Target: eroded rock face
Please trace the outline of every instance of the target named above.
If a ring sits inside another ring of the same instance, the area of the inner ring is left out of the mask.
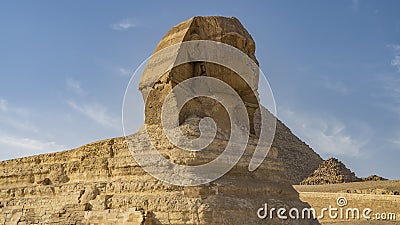
[[[302,185],[310,185],[331,184],[344,183],[360,181],[362,180],[360,178],[356,177],[355,173],[346,167],[342,162],[335,158],[329,158],[320,165],[313,173],[313,174],[301,182]]]
[[[219,79],[233,88],[238,93],[245,104],[249,119],[252,133],[256,133],[253,126],[254,122],[254,114],[259,107],[257,98],[258,76],[258,70],[254,71],[254,85],[255,93],[251,88],[242,78],[233,71],[223,66],[214,63],[197,61],[197,62],[186,63],[176,66],[162,76],[154,86],[153,74],[144,72],[139,87],[144,96],[148,94],[146,105],[146,124],[160,124],[161,120],[161,108],[168,93],[178,84],[189,78],[201,76],[212,77]],[[250,35],[237,18],[229,17],[208,16],[210,17],[195,17],[177,25],[168,32],[159,43],[155,51],[156,52],[176,44],[197,40],[206,40],[220,42],[234,47],[245,53],[257,66],[258,64],[255,54],[255,43]],[[207,117],[213,118],[218,124],[220,129],[228,133],[230,129],[229,117],[223,106],[214,100],[203,97],[199,97],[187,103],[184,108],[180,111],[180,123],[183,123],[187,118],[195,116],[200,118]],[[152,68],[146,68],[147,71]]]
[[[274,215],[272,219],[261,220],[257,215],[257,211],[267,203],[270,208],[274,207],[295,208],[301,209],[310,206],[299,200],[298,194],[290,184],[302,177],[310,168],[295,165],[313,165],[313,163],[303,162],[295,164],[298,160],[320,160],[319,156],[293,135],[287,127],[278,121],[277,136],[273,147],[260,167],[254,172],[248,172],[248,165],[258,141],[254,127],[243,156],[233,169],[222,177],[210,183],[193,187],[175,186],[156,179],[144,171],[132,157],[125,138],[118,138],[96,142],[73,150],[5,161],[0,163],[0,223],[7,224],[136,224],[140,225],[171,224],[231,225],[286,224],[310,225],[319,223],[313,220],[283,220]],[[251,104],[258,97],[253,92],[249,95],[249,90],[233,72],[216,65],[199,62],[180,66],[168,72],[153,86],[148,85],[145,76],[142,80],[140,90],[149,93],[150,100],[146,105],[146,116],[145,125],[136,133],[128,137],[132,145],[147,142],[147,130],[157,150],[169,160],[179,164],[191,165],[208,162],[220,154],[227,144],[226,132],[222,130],[218,132],[216,140],[200,153],[187,153],[168,142],[160,125],[160,109],[167,92],[183,80],[193,76],[212,76],[231,84],[240,95],[243,101],[248,103],[247,108],[249,119],[253,117],[253,111],[260,106]],[[195,17],[178,25],[170,30],[157,47],[156,51],[182,41],[199,39],[220,41],[240,49],[256,62],[254,41],[237,19],[221,17]],[[208,116],[221,120],[219,127],[226,128],[223,111],[219,105],[206,99],[199,99],[183,110],[180,127],[185,136],[199,137],[198,123],[200,118]],[[285,174],[285,168],[291,168],[290,172]],[[294,163],[287,166],[287,162]]]
[[[233,87],[240,96],[243,103],[245,103],[248,116],[251,134],[258,135],[257,124],[257,109],[259,109],[257,89],[258,89],[258,71],[255,71],[254,76],[253,91],[250,87],[239,75],[227,68],[213,63],[201,62],[196,62],[192,63],[186,63],[175,67],[166,73],[153,85],[152,73],[142,76],[139,88],[147,98],[145,112],[146,116],[145,121],[146,126],[150,129],[154,129],[161,124],[161,112],[165,97],[170,93],[173,88],[180,83],[189,78],[201,76],[214,77],[219,79]],[[237,18],[232,18],[213,16],[207,17],[194,17],[175,26],[164,36],[154,51],[158,52],[171,46],[184,42],[196,40],[210,40],[224,43],[239,49],[249,57],[258,65],[258,62],[255,56],[255,44],[251,36]],[[279,153],[278,158],[284,162],[285,172],[292,184],[298,184],[312,173],[319,165],[324,160],[317,154],[306,144],[294,135],[281,121],[277,120],[276,125],[275,137],[272,145],[278,149]],[[184,124],[187,119],[210,117],[216,121],[219,135],[227,138],[231,127],[228,113],[222,105],[212,99],[200,97],[190,101],[184,106],[182,110],[170,110],[174,112],[179,112],[180,124]],[[163,132],[153,131],[152,139],[157,139]],[[146,68],[147,71],[152,68]]]
[[[192,187],[183,187],[171,185],[158,180],[149,175],[135,162],[128,149],[124,138],[117,138],[89,144],[73,150],[6,161],[0,163],[0,224],[129,224],[133,225],[176,224],[200,224],[204,225],[217,224],[252,224],[256,225],[265,223],[272,224],[313,224],[313,221],[298,221],[293,222],[275,219],[262,221],[256,215],[257,210],[266,202],[271,207],[276,206],[295,207],[302,208],[308,205],[299,201],[297,192],[293,190],[290,184],[285,177],[282,162],[276,159],[278,153],[276,149],[271,150],[266,160],[256,173],[251,173],[247,171],[248,162],[253,149],[249,148],[241,162],[230,172],[220,179],[207,185]],[[61,183],[53,182],[50,169],[63,164],[65,173],[69,178],[69,182]],[[138,142],[144,141],[144,133],[140,131],[132,136]],[[47,184],[40,183],[47,178],[50,180]]]

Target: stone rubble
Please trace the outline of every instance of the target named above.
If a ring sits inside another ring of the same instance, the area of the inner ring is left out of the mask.
[[[361,181],[361,178],[356,177],[355,173],[348,169],[342,162],[335,158],[329,158],[320,164],[320,166],[310,176],[303,180],[300,184],[303,185],[313,185],[330,184],[345,183]]]

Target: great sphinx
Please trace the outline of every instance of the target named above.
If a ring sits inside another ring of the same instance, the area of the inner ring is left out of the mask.
[[[249,171],[249,165],[260,138],[257,113],[260,107],[258,100],[258,79],[254,79],[250,85],[242,80],[233,70],[217,64],[200,60],[195,62],[181,64],[164,73],[155,83],[146,76],[142,77],[139,86],[134,87],[140,96],[138,89],[146,96],[144,125],[136,132],[125,137],[113,138],[89,144],[72,150],[5,161],[0,163],[0,223],[7,224],[120,224],[145,225],[168,224],[230,225],[255,224],[319,224],[315,219],[283,219],[278,217],[275,211],[273,216],[262,219],[259,215],[267,203],[269,208],[295,208],[300,211],[310,205],[299,200],[299,194],[292,188],[292,183],[298,183],[311,173],[321,163],[321,158],[295,136],[280,121],[276,119],[276,134],[267,156],[255,170]],[[201,135],[203,118],[212,118],[215,122],[215,139],[202,151],[186,151],[170,142],[163,129],[161,111],[166,98],[173,88],[193,77],[209,77],[227,84],[236,92],[245,108],[244,116],[249,122],[247,142],[245,150],[239,161],[225,174],[217,179],[197,185],[178,185],[160,180],[145,171],[135,159],[130,149],[130,145],[147,148],[149,143],[148,137],[155,148],[166,160],[183,165],[194,166],[206,163],[219,156],[228,144],[231,127],[228,113],[220,103],[209,98],[199,97],[185,104],[177,115],[172,115],[178,119],[178,129],[184,136],[194,140]],[[230,17],[212,16],[203,16],[189,19],[171,28],[156,47],[154,54],[173,45],[198,40],[207,40],[231,46],[244,54],[257,66],[254,40],[238,19]],[[255,72],[254,77],[258,78],[259,74]]]

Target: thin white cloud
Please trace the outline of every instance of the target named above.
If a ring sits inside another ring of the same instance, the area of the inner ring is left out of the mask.
[[[399,72],[400,72],[400,45],[394,44],[389,44],[391,45],[387,45],[387,47],[391,48],[393,52],[394,56],[395,57],[391,60],[390,64],[395,67],[396,67]]]
[[[374,97],[381,98],[379,103],[383,108],[391,111],[396,113],[400,116],[400,78],[397,73],[395,74],[385,75],[381,75],[376,79],[381,83],[382,87],[382,91],[378,93],[374,94]],[[400,45],[392,44],[386,46],[393,50],[394,57],[391,61],[391,65],[397,68],[398,72],[400,72]]]
[[[64,145],[60,145],[53,141],[46,141],[38,139],[12,135],[6,134],[0,134],[0,159],[3,160],[29,156],[32,155],[45,154],[43,153],[55,152],[63,150],[68,149],[68,147]]]
[[[359,8],[359,0],[352,0],[352,9],[356,12],[358,12]]]
[[[381,79],[384,85],[384,89],[386,90],[386,94],[387,96],[395,99],[399,104],[400,102],[400,78],[398,77],[391,76],[387,76],[382,78]]]
[[[399,138],[393,139],[387,139],[387,141],[393,145],[394,145],[398,148],[400,149],[400,138],[399,140],[400,136]]]
[[[123,68],[119,68],[118,71],[119,75],[124,76],[126,76],[131,75],[131,71],[128,69]]]
[[[118,22],[111,25],[111,28],[114,30],[127,30],[131,28],[135,27],[138,25],[131,19],[125,19],[123,20],[122,20]]]
[[[352,135],[344,122],[332,117],[324,118],[314,114],[306,113],[285,109],[279,110],[279,114],[285,122],[292,130],[292,131],[298,135],[309,144],[318,152],[333,155],[358,156],[363,155],[363,149],[367,144],[368,137],[370,132],[369,128],[365,127],[360,128],[356,135]]]
[[[8,110],[8,104],[6,100],[1,98],[0,99],[0,111],[5,112],[9,111]]]
[[[383,90],[378,94],[375,96],[382,99],[379,104],[385,108],[399,114],[400,116],[400,77],[395,76],[391,75],[392,76],[382,76],[378,78],[382,86]]]
[[[29,110],[24,108],[20,108],[10,105],[6,99],[0,98],[0,124],[2,128],[3,131],[10,128],[14,130],[17,130],[23,132],[32,132],[36,133],[39,132],[39,128],[37,126],[33,125],[31,121],[30,114],[31,114]]]
[[[78,81],[74,79],[70,78],[69,77],[66,81],[66,85],[68,90],[71,91],[76,94],[80,96],[84,96],[88,93],[81,87],[81,83]]]
[[[390,44],[386,46],[390,48],[391,48],[396,52],[400,52],[400,45],[394,44]]]
[[[349,90],[348,87],[341,82],[339,81],[333,80],[327,77],[323,78],[320,84],[325,88],[332,91],[336,92],[343,95],[348,94]]]
[[[393,58],[395,59],[392,59],[391,64],[393,66],[397,67],[397,68],[400,73],[400,56],[398,55]]]
[[[118,123],[119,120],[109,115],[106,107],[100,104],[90,104],[80,105],[75,102],[71,100],[66,102],[70,107],[86,116],[90,119],[99,124],[103,126],[117,129],[119,128]]]
[[[45,141],[34,139],[29,138],[4,135],[0,135],[0,144],[1,150],[8,151],[7,147],[10,147],[14,149],[18,149],[22,152],[27,151],[31,152],[33,151],[38,154],[43,152],[56,151],[62,150],[67,148],[66,146],[62,145],[60,145],[52,141]]]
[[[0,124],[3,126],[8,126],[9,128],[13,128],[14,130],[18,130],[22,132],[28,132],[39,133],[40,131],[40,129],[36,126],[31,123],[28,119],[24,118],[15,118],[8,116],[1,116],[0,119]]]
[[[396,132],[390,137],[385,140],[392,146],[399,150],[400,150],[400,131],[399,131],[397,132]]]

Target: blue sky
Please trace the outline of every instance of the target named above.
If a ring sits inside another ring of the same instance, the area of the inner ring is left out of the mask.
[[[365,176],[375,173],[393,179],[399,179],[400,139],[400,1],[256,1],[252,3],[235,1],[199,1],[189,2],[157,1],[127,2],[83,1],[52,1],[0,2],[0,160],[73,148],[93,141],[122,135],[121,114],[124,91],[133,72],[152,52],[160,39],[174,25],[196,15],[215,15],[234,16],[240,19],[256,41],[256,55],[275,95],[279,118],[325,159],[331,156],[338,157],[359,176]]]

